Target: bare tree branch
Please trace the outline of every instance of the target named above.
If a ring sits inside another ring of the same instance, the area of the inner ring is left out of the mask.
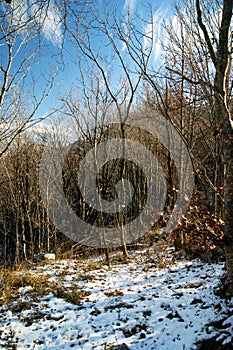
[[[216,55],[214,51],[213,46],[210,39],[207,29],[203,21],[201,8],[200,5],[200,0],[196,0],[196,5],[197,17],[198,23],[200,27],[203,32],[206,42],[208,46],[209,52],[211,56],[212,61],[215,67],[216,67],[217,63]]]

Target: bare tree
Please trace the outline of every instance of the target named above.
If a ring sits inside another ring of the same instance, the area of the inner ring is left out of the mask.
[[[200,1],[196,0],[196,7],[198,23],[204,35],[215,70],[214,83],[215,111],[215,116],[223,146],[224,174],[224,190],[225,212],[225,234],[224,239],[225,243],[227,276],[225,283],[224,294],[227,296],[233,296],[233,219],[232,215],[233,211],[233,124],[227,101],[227,95],[229,79],[229,75],[231,68],[232,42],[231,24],[233,5],[233,0],[224,0],[222,6],[222,15],[221,22],[218,34],[217,48],[216,51],[212,43],[206,26],[204,22],[201,8]]]
[[[202,114],[193,121],[194,130],[201,132],[197,139],[203,147],[202,154],[211,156],[213,161],[212,165],[194,158],[196,169],[200,168],[199,174],[205,177],[205,181],[209,183],[209,189],[214,192],[215,202],[218,198],[224,181],[224,195],[225,225],[225,242],[227,275],[225,287],[225,295],[233,295],[233,229],[232,214],[233,210],[232,187],[233,179],[232,158],[233,148],[232,143],[233,125],[230,110],[230,104],[232,99],[231,92],[232,87],[231,80],[232,40],[231,25],[233,0],[202,2],[198,0],[190,2],[184,1],[181,7],[176,8],[176,21],[168,30],[167,46],[164,47],[167,53],[166,69],[164,76],[172,87],[180,85],[182,94],[178,98],[181,109],[179,113],[180,122],[182,119],[184,103],[186,112],[188,106],[195,103],[196,107],[201,106]],[[179,125],[171,114],[170,103],[166,104],[166,89],[159,90],[161,81],[154,79],[157,75],[147,71],[144,76],[155,90],[157,95],[157,105],[162,106],[165,116],[170,119],[185,137],[184,131],[181,130],[184,125]],[[189,101],[188,91],[195,88],[198,93],[191,97],[195,97],[195,101]],[[192,155],[194,150],[189,148]],[[190,117],[187,122],[190,123]]]
[[[154,23],[152,9],[148,8],[149,17],[148,21],[144,21],[143,19],[129,11],[119,18],[119,14],[113,5],[107,4],[104,13],[97,13],[96,9],[84,18],[84,23],[80,23],[77,17],[73,13],[73,22],[75,25],[71,27],[66,26],[71,39],[76,48],[82,64],[89,63],[95,68],[91,71],[97,75],[100,83],[105,86],[105,95],[112,105],[115,119],[120,124],[120,137],[124,145],[125,134],[124,123],[127,123],[127,119],[132,109],[135,98],[151,56],[153,43],[153,29]],[[128,255],[123,229],[121,243],[125,257],[129,256]],[[120,177],[123,178],[126,167],[125,160],[118,164],[120,165]],[[84,89],[84,94],[86,101],[91,101],[90,94],[88,97]],[[99,38],[100,46],[96,47],[95,38]],[[97,89],[95,94],[92,88],[89,88],[96,98],[99,90]],[[119,69],[116,76],[115,68],[117,65]],[[103,50],[106,46],[107,51]],[[136,24],[140,21],[140,25]],[[104,45],[100,45],[103,41]],[[145,27],[147,30],[145,34]],[[97,111],[99,107],[97,104]],[[90,112],[90,105],[88,109]]]
[[[38,174],[39,162],[41,155],[42,149],[39,145],[35,143],[31,136],[24,135],[20,135],[12,143],[10,148],[2,155],[1,162],[1,195],[0,200],[1,204],[0,217],[1,236],[0,240],[4,250],[3,259],[5,263],[13,262],[17,263],[22,260],[32,259],[34,253],[38,246],[37,241],[37,229],[40,225],[39,216],[37,210],[38,206],[41,207],[38,184]]]
[[[39,111],[41,106],[52,90],[57,72],[58,58],[58,54],[61,50],[61,46],[63,38],[62,27],[58,14],[52,9],[49,1],[40,1],[36,3],[16,0],[12,2],[1,2],[0,7],[0,109],[0,139],[1,143],[0,152],[0,156],[4,153],[13,141],[23,130],[45,118],[45,115],[40,115]],[[52,51],[57,54],[57,59],[53,60],[53,66],[46,72],[42,72],[38,75],[40,64],[42,64],[46,57],[46,52],[52,55]],[[55,45],[51,49],[51,42]],[[34,67],[36,71],[34,75]],[[62,11],[60,15],[62,18]]]

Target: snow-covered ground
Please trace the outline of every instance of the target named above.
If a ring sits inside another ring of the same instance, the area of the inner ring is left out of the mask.
[[[5,306],[1,308],[0,331],[0,348],[24,350],[94,349],[98,350],[111,349],[111,344],[116,345],[124,343],[132,350],[146,349],[171,350],[185,350],[197,349],[197,341],[215,336],[220,339],[223,344],[233,344],[233,299],[226,301],[221,299],[214,294],[214,289],[223,273],[224,268],[223,264],[205,264],[199,261],[178,261],[173,265],[163,268],[157,268],[157,260],[152,257],[145,257],[142,253],[138,253],[127,263],[115,262],[111,268],[94,262],[66,261],[55,262],[43,265],[35,265],[30,268],[33,274],[49,275],[49,283],[55,288],[39,299],[33,298],[32,287],[28,286],[20,289],[20,296],[10,309]],[[67,301],[63,294],[56,291],[59,285],[62,291],[79,291],[81,300],[75,305]],[[21,302],[28,302],[29,306],[25,311],[17,310],[17,304]],[[221,327],[218,326],[220,319]]]

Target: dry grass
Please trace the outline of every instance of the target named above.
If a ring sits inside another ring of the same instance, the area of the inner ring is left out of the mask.
[[[119,290],[116,290],[112,291],[107,291],[103,293],[108,297],[122,296],[124,295],[123,291]]]
[[[32,301],[38,301],[40,297],[50,293],[53,293],[56,297],[61,298],[75,305],[80,305],[81,301],[85,299],[87,301],[88,294],[79,289],[76,285],[68,289],[60,285],[59,280],[63,279],[69,272],[69,267],[65,267],[57,274],[58,282],[53,282],[49,281],[50,277],[49,273],[45,273],[31,270],[29,270],[30,267],[24,264],[21,264],[14,268],[4,268],[0,269],[0,306],[9,305],[11,309],[19,304],[19,309],[26,309],[30,308],[30,304],[22,303],[19,299],[22,294],[21,287],[31,287],[26,292]],[[89,262],[86,264],[81,264],[81,273],[77,273],[77,280],[84,279],[89,281],[94,279],[95,275],[89,272],[102,268],[102,264],[93,262]],[[43,266],[43,262],[39,264]],[[17,305],[13,302],[17,301]]]
[[[88,292],[83,291],[77,287],[73,286],[72,287],[72,288],[67,289],[60,287],[55,289],[53,292],[56,297],[64,299],[65,301],[74,305],[80,305],[82,301],[88,301],[88,296],[91,294]]]
[[[82,267],[83,272],[86,272],[84,273],[89,272],[95,270],[99,270],[103,268],[103,266],[102,262],[88,262],[85,264],[86,265]]]
[[[0,269],[0,282],[1,286],[0,293],[0,305],[9,304],[20,297],[20,293],[19,289],[23,287],[30,286],[32,287],[30,294],[33,296],[41,296],[47,293],[51,290],[51,285],[48,280],[50,277],[50,275],[42,274],[35,274],[26,270],[20,266],[16,270],[12,269]]]

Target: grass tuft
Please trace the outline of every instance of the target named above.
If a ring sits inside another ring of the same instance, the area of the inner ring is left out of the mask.
[[[24,270],[20,270],[2,269],[0,272],[0,282],[1,286],[0,293],[0,306],[7,304],[11,304],[11,303],[19,298],[20,294],[20,288],[30,286],[33,288],[27,292],[34,296],[40,296],[44,295],[50,291],[51,287],[48,281],[50,277],[49,275],[41,274],[34,274],[30,272]]]

